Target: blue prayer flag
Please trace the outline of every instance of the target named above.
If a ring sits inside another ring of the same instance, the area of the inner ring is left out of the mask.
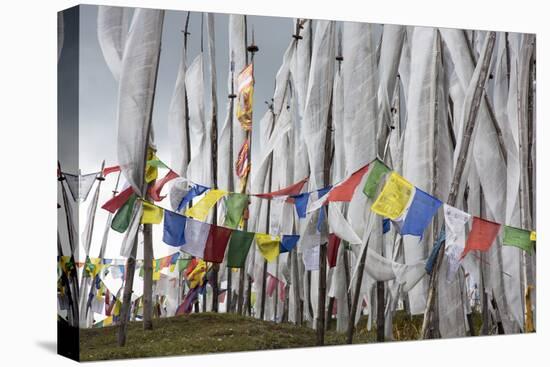
[[[297,213],[299,218],[305,218],[306,216],[306,212],[310,193],[304,193],[297,195],[293,196],[296,208]]]
[[[280,253],[288,252],[292,250],[296,245],[299,239],[299,235],[283,235],[282,238],[280,245]]]
[[[416,188],[415,193],[404,220],[403,226],[400,232],[402,236],[408,234],[422,237],[423,233],[442,203],[441,201],[434,197],[417,188]]]
[[[195,184],[184,197],[178,206],[177,210],[178,212],[185,208],[189,202],[195,198],[195,197],[200,195],[207,191],[210,188],[201,185]]]
[[[186,217],[166,210],[164,216],[164,223],[163,242],[171,246],[179,247],[185,244],[185,235]]]
[[[388,218],[384,218],[383,221],[383,234],[384,234],[390,231],[391,227],[390,223],[390,219]]]
[[[438,238],[434,244],[432,250],[425,267],[426,272],[430,275],[431,275],[435,262],[444,240],[445,240],[445,228],[444,226],[441,230]]]
[[[320,233],[321,227],[326,218],[326,211],[324,206],[322,206],[320,210],[317,225],[317,229]],[[318,194],[318,199],[319,199],[326,195],[332,188],[332,186],[328,186],[328,187],[317,190]]]

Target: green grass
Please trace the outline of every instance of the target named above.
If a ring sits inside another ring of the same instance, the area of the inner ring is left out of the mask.
[[[129,323],[127,343],[125,347],[119,348],[116,341],[117,333],[117,326],[101,328],[81,330],[80,337],[80,356],[82,361],[182,355],[293,348],[315,347],[315,331],[306,326],[297,326],[290,324],[276,324],[234,314],[199,313],[170,318],[154,319],[154,330],[144,331],[141,322]],[[418,340],[422,322],[422,316],[411,317],[402,312],[397,312],[394,318],[394,340]],[[367,319],[363,318],[359,323],[354,338],[354,343],[371,343],[376,341],[376,328],[368,332],[366,327]],[[339,334],[330,329],[325,336],[325,345],[338,345],[345,344],[345,334]],[[333,330],[337,321],[333,320],[331,326]]]

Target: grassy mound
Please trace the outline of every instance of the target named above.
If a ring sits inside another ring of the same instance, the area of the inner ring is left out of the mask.
[[[153,331],[144,331],[141,322],[131,322],[128,327],[127,345],[121,348],[117,347],[117,326],[101,328],[81,330],[80,337],[80,356],[82,361],[198,354],[229,352],[311,347],[315,346],[315,331],[306,326],[297,326],[290,324],[277,324],[234,314],[199,313],[169,318],[155,319]],[[422,316],[411,317],[399,311],[394,318],[394,340],[418,340],[422,322]],[[359,323],[354,338],[354,343],[370,343],[376,341],[376,329],[367,331],[367,319],[363,318]],[[326,345],[338,345],[345,344],[345,334],[339,334],[330,329],[326,334]],[[336,323],[334,319],[330,327],[334,329]]]

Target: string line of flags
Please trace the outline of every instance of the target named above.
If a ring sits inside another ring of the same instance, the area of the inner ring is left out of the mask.
[[[165,199],[160,193],[165,184],[179,176],[155,156],[147,162],[146,181],[151,183],[158,178],[158,167],[170,170],[165,176],[151,185],[148,193],[152,202],[137,196],[129,187],[105,203],[102,208],[115,214],[112,223],[112,229],[122,233],[129,227],[135,200],[141,200],[143,205],[142,224],[160,224],[164,221],[163,242],[170,246],[179,247],[188,254],[213,263],[221,263],[227,250],[227,266],[233,268],[243,268],[249,249],[254,241],[263,257],[269,262],[273,261],[282,253],[290,251],[295,247],[301,237],[296,234],[272,234],[243,231],[238,228],[244,216],[251,196],[267,199],[282,199],[288,203],[294,203],[298,218],[305,218],[307,214],[325,207],[330,202],[350,202],[362,180],[368,173],[362,193],[374,201],[370,209],[382,217],[384,233],[388,231],[391,222],[400,234],[421,237],[440,208],[444,210],[445,226],[441,233],[446,244],[445,251],[455,269],[467,253],[474,250],[488,251],[503,227],[502,244],[515,246],[531,254],[535,246],[536,232],[501,224],[469,214],[459,209],[446,204],[415,186],[377,159],[364,166],[339,183],[315,191],[301,193],[307,178],[280,190],[267,193],[245,194],[216,189],[194,183],[180,203],[176,212],[163,208],[154,203]],[[223,226],[206,223],[210,210],[224,197],[226,213]],[[333,234],[329,234],[329,252],[335,256],[340,240]],[[326,218],[325,209],[320,212],[317,230]],[[180,214],[192,200],[204,194],[197,203]],[[105,168],[103,175],[118,171],[119,166]],[[466,238],[466,226],[471,223],[470,229]],[[316,201],[310,202],[310,197],[317,197]],[[379,189],[385,177],[385,184]],[[331,265],[336,259],[329,259]]]

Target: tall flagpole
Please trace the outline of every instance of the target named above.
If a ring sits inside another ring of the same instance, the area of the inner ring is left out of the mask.
[[[489,68],[496,38],[496,32],[489,32],[488,36],[488,44],[482,59],[482,64],[471,106],[467,106],[469,111],[468,117],[464,127],[463,141],[461,145],[456,166],[454,172],[447,204],[455,207],[459,196],[459,185],[466,166],[466,161],[479,110],[484,92],[484,88],[489,74]],[[422,328],[422,338],[424,339],[433,337],[439,335],[439,327],[433,323],[435,316],[435,307],[436,295],[439,278],[439,271],[444,255],[445,242],[443,242],[435,261],[430,279],[427,303]]]

